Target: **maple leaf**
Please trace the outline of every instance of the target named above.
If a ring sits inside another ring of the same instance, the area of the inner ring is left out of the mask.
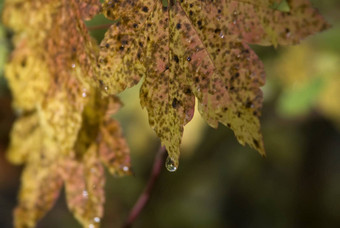
[[[106,165],[111,173],[118,175],[130,174],[130,165],[129,150],[121,132],[119,124],[110,116],[120,108],[120,101],[114,97],[102,98],[98,92],[91,84],[91,79],[97,75],[97,44],[89,35],[83,20],[88,19],[97,14],[100,8],[99,0],[48,0],[30,1],[16,0],[6,1],[4,15],[4,23],[15,31],[14,41],[15,49],[6,68],[6,76],[13,94],[15,108],[20,116],[13,128],[11,135],[11,142],[7,155],[10,161],[17,164],[25,164],[19,198],[19,203],[15,211],[15,227],[34,227],[39,219],[53,206],[64,182],[66,189],[66,195],[68,206],[75,216],[84,227],[98,227],[103,214],[104,192],[104,184],[105,180],[102,162]]]
[[[83,123],[78,135],[77,141],[72,152],[72,156],[66,157],[63,163],[63,167],[62,177],[65,182],[67,202],[70,209],[79,221],[86,227],[98,227],[103,214],[103,204],[105,200],[104,188],[105,178],[103,166],[102,164],[106,165],[108,169],[112,174],[121,176],[131,174],[129,151],[127,144],[121,133],[120,127],[117,121],[113,120],[111,116],[117,111],[120,106],[119,100],[114,97],[101,98],[100,93],[94,93],[84,110],[83,115]]]
[[[36,109],[36,105],[43,102],[44,97],[48,90],[51,78],[49,77],[49,73],[47,64],[42,59],[37,57],[35,52],[31,48],[27,46],[27,42],[25,38],[24,40],[21,40],[17,47],[19,47],[12,52],[12,57],[10,61],[7,65],[5,69],[5,73],[9,82],[13,96],[13,104],[16,109],[22,111],[31,111]]]
[[[14,42],[17,49],[12,55],[12,60],[6,70],[6,75],[10,82],[10,86],[14,92],[14,99],[15,108],[23,113],[34,109],[39,111],[41,122],[49,136],[56,139],[59,145],[62,145],[65,153],[71,149],[74,143],[81,124],[81,114],[87,100],[82,94],[91,88],[85,77],[94,77],[96,64],[96,44],[90,37],[82,20],[83,15],[77,7],[78,1],[18,1],[5,1],[4,23],[16,32]],[[29,79],[28,86],[24,80]],[[99,0],[96,8],[99,8]],[[27,21],[29,26],[23,23]],[[38,100],[34,100],[35,95]]]
[[[19,197],[19,205],[15,211],[15,227],[34,227],[36,222],[52,207],[58,196],[63,183],[65,183],[67,203],[71,210],[84,227],[98,227],[103,214],[104,192],[105,177],[102,163],[106,165],[111,173],[117,175],[126,175],[131,173],[129,151],[125,140],[122,136],[119,124],[110,116],[117,111],[120,105],[119,100],[113,97],[102,99],[98,93],[94,93],[84,110],[82,127],[73,149],[67,157],[60,150],[61,146],[46,136],[44,127],[40,126],[40,119],[37,112],[20,117],[16,122],[11,134],[11,143],[7,154],[10,161],[17,164],[26,163],[22,178],[22,184]]]
[[[97,147],[93,144],[88,150],[84,156],[83,161],[77,161],[75,158],[65,162],[66,164],[66,172],[64,176],[65,184],[65,189],[68,206],[78,220],[82,223],[84,227],[97,227],[103,215],[103,206],[105,199],[104,189],[105,177],[103,167],[97,155]]]
[[[150,124],[168,150],[170,168],[177,167],[183,126],[191,120],[194,110],[195,96],[198,101],[199,112],[211,127],[217,127],[219,122],[231,128],[242,145],[247,144],[261,153],[265,155],[259,120],[262,103],[262,94],[260,87],[264,85],[265,79],[263,65],[255,53],[249,48],[248,43],[264,45],[276,45],[294,44],[309,35],[325,29],[329,26],[307,0],[286,1],[289,7],[288,13],[275,9],[284,1],[276,0],[205,0],[169,1],[163,5],[160,1],[120,0],[114,1],[106,0],[103,6],[104,15],[111,20],[120,20],[108,30],[101,44],[99,63],[100,69],[99,84],[103,89],[103,94],[115,94],[138,83],[143,76],[144,78],[140,93],[141,105],[147,109]]]
[[[131,174],[129,152],[129,148],[125,139],[123,136],[119,123],[112,118],[112,114],[116,113],[119,108],[122,104],[116,99],[108,102],[108,107],[106,112],[99,127],[98,138],[98,145],[99,157],[101,161],[108,169],[110,173],[116,176],[120,176],[128,174]],[[113,150],[116,153],[112,153]]]
[[[21,117],[16,122],[11,134],[11,144],[7,154],[10,161],[17,164],[27,163],[23,172],[19,198],[19,205],[15,210],[15,227],[34,227],[37,220],[43,217],[46,212],[50,210],[59,194],[62,184],[62,180],[59,174],[58,152],[57,147],[53,141],[44,139],[44,134],[43,129],[39,127],[39,118],[36,112]]]

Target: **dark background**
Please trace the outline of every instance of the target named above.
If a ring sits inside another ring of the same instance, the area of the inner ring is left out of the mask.
[[[180,166],[177,172],[169,173],[164,167],[155,187],[149,203],[141,214],[134,227],[196,227],[323,227],[340,227],[340,55],[340,2],[337,0],[313,1],[315,5],[333,26],[332,29],[307,39],[300,46],[277,48],[253,46],[264,62],[267,73],[267,83],[264,89],[265,101],[261,121],[267,156],[265,160],[255,151],[238,144],[231,130],[221,125],[217,130],[208,127],[197,114],[194,120],[186,129],[183,145]],[[145,112],[141,110],[138,99],[138,86],[120,95],[126,106],[116,115],[122,124],[131,149],[131,155],[135,176],[120,178],[107,176],[105,214],[101,227],[121,227],[133,205],[146,184],[159,143],[153,132],[149,129]],[[0,75],[0,228],[12,227],[12,211],[15,207],[20,181],[20,175],[22,168],[9,164],[4,156],[9,140],[9,133],[16,116],[11,108],[11,95],[4,78]],[[63,192],[56,205],[37,226],[41,228],[81,227],[68,211]],[[0,22],[0,69],[2,74],[6,53],[10,48],[8,38]],[[89,26],[106,23],[102,17],[98,17],[89,22]],[[99,41],[102,37],[104,30],[96,30],[92,32]]]

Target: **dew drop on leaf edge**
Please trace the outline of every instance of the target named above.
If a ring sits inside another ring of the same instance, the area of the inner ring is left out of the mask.
[[[82,193],[83,198],[88,198],[88,193],[85,189]]]
[[[100,219],[101,220],[99,217],[95,217],[94,220],[95,223],[100,223]]]
[[[168,156],[166,160],[165,166],[166,168],[169,172],[175,172],[177,169],[177,167],[174,161]]]

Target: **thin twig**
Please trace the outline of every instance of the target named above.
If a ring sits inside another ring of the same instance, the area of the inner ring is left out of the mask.
[[[147,203],[149,199],[154,186],[156,181],[158,178],[161,171],[161,169],[164,163],[165,158],[166,150],[164,146],[160,146],[160,147],[155,157],[152,171],[150,176],[146,187],[138,199],[131,211],[129,215],[128,219],[123,227],[124,228],[130,228],[141,212]]]

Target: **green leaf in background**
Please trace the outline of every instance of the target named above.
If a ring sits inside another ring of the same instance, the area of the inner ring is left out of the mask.
[[[1,77],[3,74],[3,70],[5,62],[7,57],[8,51],[8,45],[6,37],[6,33],[4,28],[2,24],[0,24],[0,73]]]
[[[271,8],[284,12],[289,12],[290,10],[289,4],[288,4],[286,0],[279,2],[274,2]]]
[[[1,23],[0,24],[0,94],[2,94],[6,89],[4,88],[7,88],[7,84],[5,78],[3,77],[4,67],[5,63],[7,58],[8,52],[9,47],[8,42],[6,38],[6,33],[5,29]],[[0,10],[1,12],[2,4],[2,3],[0,3]]]
[[[316,77],[307,82],[303,87],[295,88],[291,88],[284,91],[281,96],[279,100],[278,106],[278,110],[281,115],[290,117],[292,116],[303,115],[309,112],[312,106],[316,103],[317,99],[316,99],[322,91],[324,87],[325,83],[324,82],[324,78],[320,77]]]

